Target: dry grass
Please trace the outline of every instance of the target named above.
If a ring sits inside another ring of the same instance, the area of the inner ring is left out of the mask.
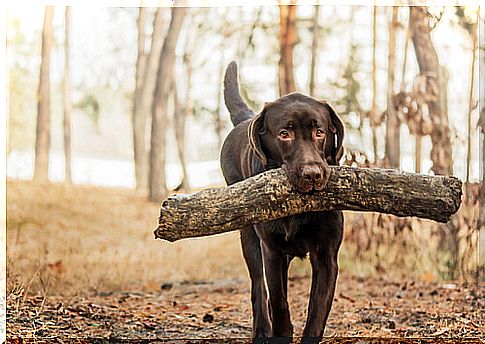
[[[159,289],[160,283],[173,280],[194,279],[232,279],[246,276],[237,232],[213,237],[182,241],[174,244],[154,240],[152,231],[155,227],[159,212],[159,204],[146,202],[145,198],[130,190],[57,184],[38,184],[22,181],[7,181],[7,245],[9,289],[19,283],[33,291],[43,290],[48,281],[50,292],[70,293],[85,292],[91,290]]]
[[[84,186],[72,186],[54,183],[38,184],[32,182],[8,180],[7,185],[7,256],[8,290],[26,296],[33,293],[48,294],[84,294],[94,291],[141,290],[148,291],[159,290],[161,284],[172,281],[191,280],[248,279],[237,232],[204,238],[185,240],[173,244],[154,240],[152,232],[156,224],[159,213],[159,204],[147,202],[145,197],[131,190]],[[374,214],[346,213],[345,238],[340,255],[341,270],[362,276],[371,274],[392,278],[404,277],[430,281],[446,278],[448,257],[443,253],[442,242],[436,223],[417,219],[396,221],[394,217]],[[472,249],[468,254],[473,258],[476,250],[478,237],[477,231],[468,233],[466,228],[473,228],[476,214],[466,215],[473,220],[468,227],[458,220],[461,238],[465,238]],[[310,271],[308,260],[293,260],[290,275],[308,275]],[[466,260],[473,266],[473,259]]]

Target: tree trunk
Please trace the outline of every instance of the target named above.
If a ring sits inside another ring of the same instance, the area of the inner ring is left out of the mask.
[[[46,5],[45,9],[44,22],[42,34],[42,46],[40,72],[38,92],[37,96],[38,102],[37,127],[36,135],[35,158],[34,180],[39,181],[48,181],[50,138],[50,73],[51,51],[53,43],[53,23],[54,7]]]
[[[376,54],[377,36],[376,38],[377,30],[377,8],[375,5],[373,8],[373,35],[372,58],[372,99],[370,115],[370,121],[372,132],[373,154],[373,160],[374,164],[377,164],[378,155],[377,151],[378,147],[377,142],[377,128],[379,124],[377,110],[377,95],[376,60]]]
[[[396,28],[398,24],[398,11],[399,7],[396,6],[392,8],[392,19],[389,25],[389,50],[388,61],[387,96],[386,139],[385,151],[386,153],[386,160],[389,167],[391,168],[400,169],[400,124],[395,107],[394,100],[395,67],[396,34]]]
[[[400,172],[393,170],[355,168],[344,166],[331,166],[332,173],[326,187],[322,191],[306,194],[294,191],[283,169],[276,169],[268,171],[225,188],[207,189],[191,195],[175,195],[162,202],[158,228],[154,232],[156,238],[173,241],[185,238],[217,234],[238,229],[251,224],[269,221],[305,212],[336,210],[350,210],[382,212],[399,216],[417,216],[443,222],[447,222],[458,209],[461,203],[462,183],[457,177],[429,176]]]
[[[475,70],[476,54],[477,36],[479,17],[479,12],[477,10],[476,23],[473,27],[472,40],[472,56],[471,67],[470,84],[468,104],[467,123],[467,149],[466,172],[466,179],[465,179],[467,187],[470,182],[471,162],[472,159],[471,154],[472,149],[471,144],[473,134],[472,131],[472,113],[474,106],[474,86]],[[469,196],[470,192],[467,192],[467,199]]]
[[[415,173],[421,173],[422,152],[422,136],[418,133],[416,133],[415,136]]]
[[[159,61],[156,84],[152,106],[152,117],[151,138],[149,184],[149,199],[152,201],[159,201],[164,198],[167,192],[165,166],[165,158],[166,152],[165,141],[168,124],[167,111],[168,100],[170,95],[170,88],[173,83],[172,80],[174,73],[176,43],[183,23],[185,8],[181,7],[175,7],[171,9],[172,15],[167,35],[165,39]]]
[[[135,108],[134,112],[136,115],[134,118],[134,133],[137,137],[134,140],[134,150],[138,149],[142,152],[139,154],[135,154],[137,161],[135,159],[135,172],[138,190],[144,191],[148,189],[149,165],[149,156],[146,144],[146,128],[150,113],[153,100],[155,85],[159,60],[163,43],[163,14],[164,8],[158,8],[153,19],[153,32],[151,38],[150,52],[146,56],[145,65],[142,69],[139,91],[139,99],[135,103]]]
[[[481,155],[479,158],[481,161],[481,185],[479,193],[479,205],[480,203],[478,230],[479,228],[480,243],[481,247],[485,247],[485,87],[479,87],[480,96],[479,97],[481,106],[478,126],[481,133]],[[479,68],[482,72],[478,73],[480,78],[479,85],[485,85],[485,49],[479,49]],[[479,42],[485,42],[485,21],[481,21],[483,23],[479,25],[480,33]],[[482,250],[479,259],[482,271],[485,272],[485,250]]]
[[[70,184],[72,183],[71,160],[71,111],[72,107],[71,103],[70,82],[70,46],[71,24],[71,7],[67,6],[65,10],[65,45],[64,49],[65,57],[63,87],[63,110],[64,116],[63,120],[64,138],[65,171],[65,181]]]
[[[310,77],[309,86],[309,92],[310,96],[315,97],[316,71],[317,55],[320,30],[319,24],[320,6],[318,4],[314,6],[313,29],[313,35],[311,53]]]
[[[433,164],[432,169],[435,174],[440,174],[447,175],[452,174],[452,154],[450,134],[447,109],[447,82],[444,68],[440,66],[437,54],[431,39],[429,17],[426,7],[418,6],[414,6],[410,8],[410,18],[409,22],[412,33],[412,39],[421,75],[426,78],[426,84],[427,102],[429,113],[433,126],[431,137],[432,142],[431,159]]]
[[[187,112],[187,106],[181,106],[178,94],[177,86],[176,82],[176,78],[174,78],[173,90],[174,110],[174,118],[175,134],[177,143],[177,147],[178,155],[182,169],[182,177],[181,186],[185,193],[190,193],[190,185],[188,177],[188,173],[185,154],[185,127]],[[186,98],[186,102],[188,102],[188,98]]]
[[[293,51],[297,41],[296,16],[296,5],[279,5],[279,15],[280,19],[279,26],[279,34],[280,56],[278,65],[279,71],[279,90],[280,96],[296,91],[294,76]]]
[[[144,73],[146,66],[147,55],[145,51],[145,43],[146,41],[145,28],[147,13],[147,9],[144,7],[140,7],[137,23],[138,35],[138,50],[136,66],[135,85],[132,119],[133,131],[133,146],[136,186],[137,190],[146,190],[147,186],[147,180],[148,176],[147,169],[147,152],[145,144],[145,129],[147,116],[140,110],[140,105],[143,91]],[[152,34],[155,35],[155,30]]]
[[[477,228],[479,232],[480,247],[485,247],[485,102],[482,102],[483,106],[480,112],[479,124],[481,135],[481,157],[480,155],[481,163],[481,184],[479,192],[479,217],[478,221]],[[485,272],[485,254],[482,250],[479,259],[482,271]],[[485,67],[485,61],[482,61],[481,69]],[[481,76],[483,82],[485,82],[485,76]],[[479,74],[485,74],[484,72]],[[484,276],[482,273],[482,278]]]
[[[223,83],[219,81],[218,86],[218,96],[217,105],[215,113],[215,131],[217,136],[218,142],[218,149],[221,149],[223,142],[223,135],[224,123],[221,117],[221,111],[223,107],[223,91],[222,87]],[[225,63],[225,44],[227,37],[227,30],[224,28],[222,33],[223,37],[222,42],[220,47],[219,74],[218,80],[222,81],[224,77]]]

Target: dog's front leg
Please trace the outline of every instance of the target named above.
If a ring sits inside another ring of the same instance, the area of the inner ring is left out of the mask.
[[[291,338],[293,331],[293,329],[290,318],[289,307],[287,299],[287,282],[288,258],[284,255],[276,248],[262,241],[262,250],[265,275],[269,293],[270,307],[270,311],[272,323],[272,337],[284,337]]]
[[[252,227],[247,227],[242,229],[241,230],[241,240],[243,253],[249,272],[251,280],[251,299],[253,318],[253,337],[258,338],[265,338],[271,336],[271,326],[268,305],[268,301],[263,272],[263,265],[260,241]]]
[[[318,343],[322,337],[327,319],[332,305],[338,272],[338,267],[337,256],[338,248],[320,247],[310,253],[310,257],[312,268],[312,282],[308,310],[307,320],[303,334],[302,343]]]

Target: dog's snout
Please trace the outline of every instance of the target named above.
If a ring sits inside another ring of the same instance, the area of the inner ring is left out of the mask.
[[[322,179],[322,173],[320,169],[316,166],[304,166],[302,169],[302,177],[307,181],[313,183],[313,182],[317,182]]]

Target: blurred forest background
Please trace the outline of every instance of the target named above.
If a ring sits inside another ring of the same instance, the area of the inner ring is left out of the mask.
[[[479,277],[479,233],[481,196],[480,171],[484,158],[484,110],[480,113],[477,65],[484,63],[478,42],[479,8],[467,7],[252,6],[207,8],[157,8],[27,7],[11,5],[7,14],[7,107],[8,111],[7,172],[7,255],[8,289],[11,294],[30,292],[70,294],[103,290],[158,290],[165,281],[247,279],[237,233],[183,241],[173,244],[155,241],[151,232],[157,221],[160,200],[174,192],[192,192],[205,187],[223,185],[218,159],[221,144],[232,127],[222,99],[222,78],[225,67],[232,59],[239,63],[242,94],[257,112],[268,101],[295,90],[331,101],[346,124],[345,154],[341,162],[348,165],[394,168],[417,173],[456,175],[465,182],[463,204],[459,212],[448,224],[369,213],[346,212],[345,240],[340,255],[341,270],[350,274],[413,278],[422,281],[476,281]],[[290,275],[305,276],[310,272],[307,260],[293,262]]]

